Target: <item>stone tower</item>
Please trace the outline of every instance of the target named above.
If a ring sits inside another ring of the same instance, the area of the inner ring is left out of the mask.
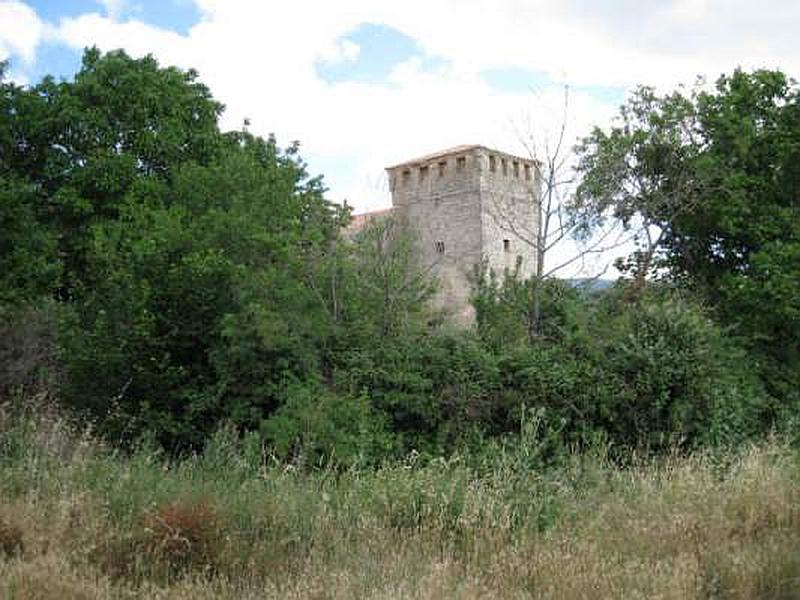
[[[540,208],[540,184],[536,162],[490,149],[477,144],[455,147],[387,168],[392,196],[393,212],[408,222],[415,233],[418,258],[423,268],[430,268],[439,281],[439,291],[434,299],[435,306],[446,310],[456,322],[471,323],[474,315],[470,304],[471,280],[476,266],[483,261],[498,274],[518,268],[521,277],[527,278],[537,273],[536,242],[539,230]]]

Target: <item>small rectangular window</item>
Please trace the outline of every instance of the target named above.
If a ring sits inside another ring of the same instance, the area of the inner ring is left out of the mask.
[[[465,169],[466,165],[466,157],[458,157],[456,162],[457,168],[457,170],[461,171]]]
[[[504,239],[503,242],[503,248],[504,252],[510,252],[511,247],[509,239]]]
[[[427,177],[429,172],[429,167],[427,166],[421,166],[419,170],[419,181],[423,181],[428,178]]]
[[[530,164],[525,164],[524,167],[524,172],[525,180],[530,181],[531,179],[531,168]]]
[[[502,169],[502,173],[504,176],[508,174],[508,169],[507,160],[502,158],[501,163]]]
[[[407,185],[410,181],[410,179],[411,173],[409,169],[406,169],[402,171],[402,181],[403,185]]]
[[[520,173],[519,168],[519,164],[516,160],[513,163],[513,172],[514,178],[519,178]]]
[[[491,172],[495,172],[496,170],[496,157],[490,154],[489,159],[489,171]]]
[[[445,245],[444,241],[438,240],[435,243],[435,248],[437,253],[442,254],[444,254],[445,250]]]
[[[438,171],[439,177],[444,177],[446,170],[447,161],[440,161],[438,164]]]

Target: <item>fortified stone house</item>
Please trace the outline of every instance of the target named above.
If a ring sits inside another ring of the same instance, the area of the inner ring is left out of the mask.
[[[471,323],[474,315],[469,300],[471,290],[470,280],[477,266],[483,261],[498,274],[518,268],[521,277],[527,278],[535,274],[537,269],[536,248],[540,216],[540,184],[536,162],[477,145],[463,145],[425,156],[387,168],[392,198],[392,212],[408,223],[415,232],[416,251],[422,268],[429,268],[439,281],[439,290],[433,301],[434,306],[445,309],[456,322]]]

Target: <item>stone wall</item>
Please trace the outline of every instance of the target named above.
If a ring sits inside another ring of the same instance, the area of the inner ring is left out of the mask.
[[[490,266],[499,276],[506,270],[513,271],[518,267],[521,278],[528,278],[537,273],[536,242],[538,236],[540,187],[536,168],[533,161],[485,149],[482,156],[481,185],[482,254]]]
[[[434,306],[445,309],[456,322],[471,323],[473,319],[469,298],[476,266],[484,260],[499,274],[520,264],[522,276],[527,277],[535,273],[536,265],[535,241],[538,224],[538,191],[535,166],[532,161],[491,150],[482,146],[461,146],[388,168],[394,211],[410,224],[416,237],[415,247],[421,268],[430,270],[438,278],[440,290],[433,301]]]

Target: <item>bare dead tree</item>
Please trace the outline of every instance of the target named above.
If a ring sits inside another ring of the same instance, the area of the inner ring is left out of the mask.
[[[530,120],[515,128],[517,137],[535,166],[535,176],[530,183],[526,196],[539,213],[532,225],[521,220],[511,204],[511,194],[503,190],[491,195],[489,211],[496,224],[535,250],[536,269],[531,278],[531,303],[528,309],[528,322],[529,338],[534,339],[541,335],[541,307],[543,282],[570,267],[580,264],[580,270],[585,270],[589,258],[603,256],[631,241],[634,234],[625,231],[618,221],[607,221],[590,236],[584,236],[585,220],[575,211],[580,208],[573,202],[577,181],[574,166],[573,144],[568,139],[570,89],[565,85],[558,128],[553,135],[537,136]],[[567,245],[571,240],[577,249],[567,257],[553,260],[556,250]],[[593,277],[599,278],[607,271],[609,264]]]

